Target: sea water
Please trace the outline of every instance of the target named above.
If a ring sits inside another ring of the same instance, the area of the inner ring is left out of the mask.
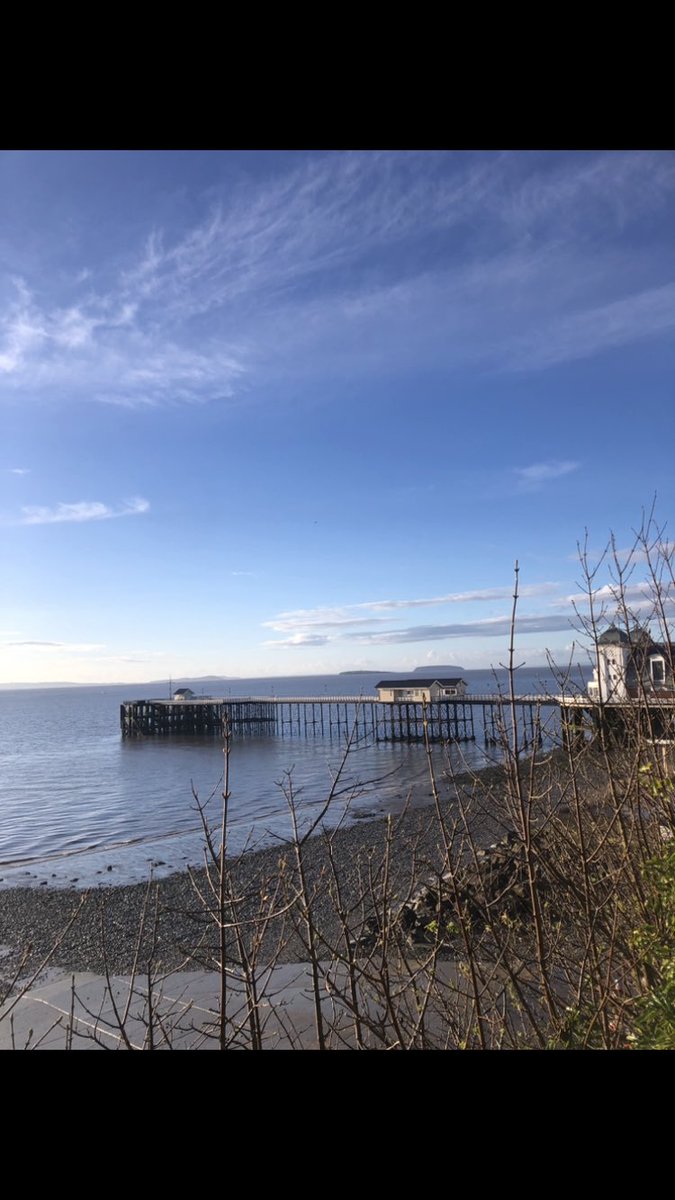
[[[136,882],[203,862],[204,845],[199,806],[206,807],[206,819],[216,822],[223,785],[224,751],[218,738],[185,737],[122,739],[118,720],[121,701],[169,694],[169,682],[159,687],[146,685],[0,690],[0,888],[19,885],[83,886]],[[327,824],[363,819],[429,802],[430,788],[425,748],[418,744],[357,742],[344,762],[344,730],[338,738],[267,735],[233,738],[230,760],[229,853],[278,842],[289,836],[289,797],[305,825],[321,812],[336,772],[342,770],[338,794],[326,818]],[[346,675],[234,680],[208,684],[208,693],[220,696],[373,695],[377,675]],[[484,743],[479,710],[475,711],[476,741],[433,748],[440,774],[447,755],[455,770],[479,769],[499,758],[499,750]],[[544,668],[520,669],[515,688],[519,694],[559,693],[559,680]],[[490,693],[507,686],[504,672],[464,671],[470,694]],[[555,710],[543,709],[543,720],[555,720]],[[191,684],[197,695],[203,690],[199,682]],[[577,669],[577,687],[586,682]]]

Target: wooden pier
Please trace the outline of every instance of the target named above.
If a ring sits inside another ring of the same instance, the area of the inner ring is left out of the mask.
[[[277,733],[277,709],[273,700],[261,699],[225,699],[209,697],[187,701],[154,699],[123,702],[120,707],[121,728],[124,736],[145,736],[179,734],[184,735],[221,735],[226,718],[232,734]]]
[[[381,701],[375,696],[323,696],[316,697],[208,697],[179,700],[150,699],[123,702],[119,708],[123,736],[221,735],[226,720],[234,735],[275,735],[285,737],[341,737],[354,732],[357,738],[368,738],[376,742],[423,742],[425,719],[429,738],[435,742],[459,742],[476,740],[475,710],[482,710],[479,732],[489,744],[499,742],[510,715],[510,700],[498,695],[469,696],[452,701]],[[540,708],[560,705],[560,699],[544,696],[517,697],[516,703],[526,740],[534,742],[541,738]]]

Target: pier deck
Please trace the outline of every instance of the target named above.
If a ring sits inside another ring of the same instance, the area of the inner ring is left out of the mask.
[[[481,729],[488,741],[497,741],[502,715],[512,702],[503,696],[486,694],[435,702],[381,701],[375,696],[358,696],[254,697],[192,697],[188,700],[156,699],[124,701],[119,709],[123,736],[164,736],[172,734],[221,735],[226,719],[233,734],[320,737],[341,736],[354,730],[359,737],[370,737],[376,741],[423,741],[425,719],[430,739],[434,741],[475,741],[474,709],[482,709]],[[515,699],[525,726],[535,736],[541,707],[559,707],[561,698],[529,695]]]

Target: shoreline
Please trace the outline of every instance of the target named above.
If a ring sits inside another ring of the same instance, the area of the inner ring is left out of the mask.
[[[0,979],[7,979],[18,963],[23,947],[32,944],[31,966],[47,956],[74,912],[82,905],[75,923],[48,964],[68,970],[104,972],[106,963],[100,942],[103,921],[109,970],[115,974],[129,974],[132,968],[148,883],[108,885],[86,891],[70,888],[13,887],[0,894]],[[203,888],[206,883],[205,870],[201,867],[173,873],[150,883],[157,891],[160,914],[157,941],[157,958],[163,969],[195,968],[195,962],[184,962],[209,925],[191,880]],[[383,850],[389,818],[380,817],[330,831],[336,865],[346,886],[355,885],[354,865]],[[279,867],[282,859],[290,860],[292,847],[274,846],[247,852],[229,862],[238,887],[251,897],[251,906],[255,908],[255,897],[289,868]],[[430,825],[436,821],[433,803],[392,819],[396,826],[396,859],[408,862],[418,840],[428,843]],[[323,832],[317,831],[304,845],[304,858],[312,887],[325,875],[328,862]],[[280,952],[280,962],[305,961],[304,947],[292,936]],[[315,903],[325,924],[335,927],[334,914],[328,911],[331,906],[319,895]],[[334,927],[326,936],[333,936],[337,931]]]
[[[48,965],[66,971],[89,971],[124,975],[131,972],[138,949],[143,910],[150,887],[157,898],[157,923],[141,943],[140,966],[154,941],[154,958],[160,971],[201,968],[216,943],[216,930],[196,892],[195,885],[203,891],[207,883],[204,867],[183,869],[143,882],[103,885],[86,890],[70,887],[11,886],[0,892],[0,984],[14,975],[26,946],[32,946],[22,977],[42,962],[56,945]],[[327,944],[337,944],[343,931],[328,884],[334,865],[347,907],[358,903],[368,871],[377,869],[384,855],[387,832],[391,822],[390,867],[393,891],[402,896],[418,881],[439,868],[444,857],[436,807],[430,792],[426,802],[392,814],[358,819],[333,829],[318,829],[304,844],[304,860],[308,883],[315,893],[312,913]],[[292,846],[282,844],[249,850],[228,860],[245,922],[252,922],[260,909],[260,897],[274,892],[281,880],[290,883],[294,870]],[[476,808],[496,795],[507,779],[504,766],[493,766],[440,781],[442,815],[452,817],[456,812],[457,789],[477,791]],[[265,948],[280,963],[307,961],[307,951],[300,933],[288,923],[280,931],[277,945],[271,932]],[[497,815],[481,810],[479,839],[483,845],[498,839],[505,830]],[[542,755],[541,766],[555,764],[558,751]],[[63,931],[79,908],[76,920],[65,936]]]

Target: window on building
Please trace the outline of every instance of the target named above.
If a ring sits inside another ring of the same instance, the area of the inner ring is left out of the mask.
[[[650,659],[651,678],[653,683],[656,685],[661,685],[665,683],[665,660],[661,657]]]

